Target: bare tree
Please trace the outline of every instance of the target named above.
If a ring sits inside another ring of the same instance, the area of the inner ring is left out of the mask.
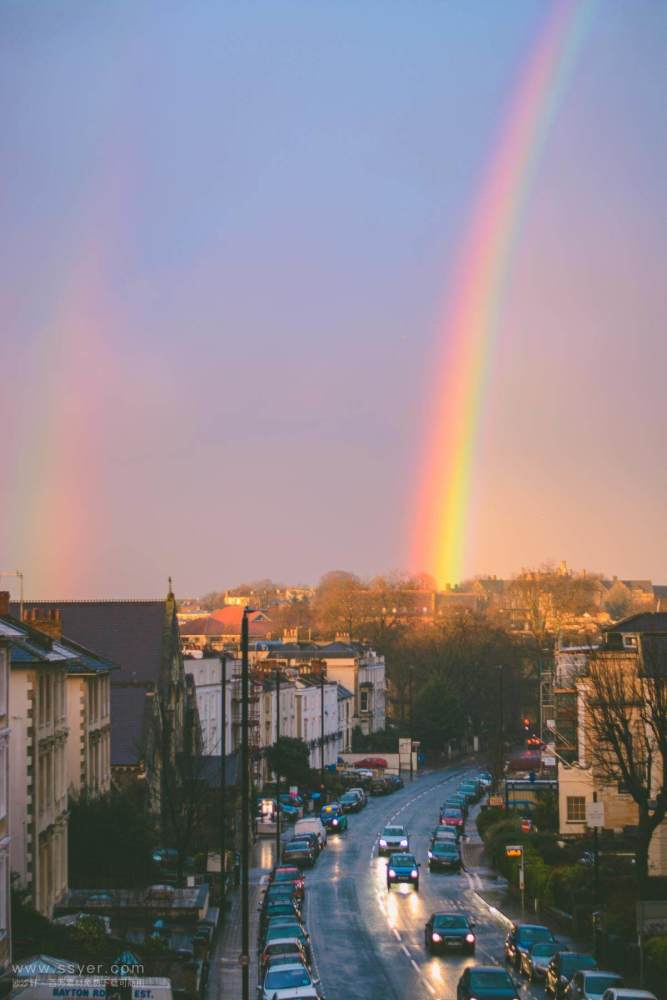
[[[591,655],[589,673],[583,680],[587,708],[585,734],[593,767],[603,781],[611,783],[621,782],[638,807],[638,835],[637,864],[639,880],[643,882],[648,877],[648,856],[651,839],[655,830],[667,815],[667,637],[647,635],[642,637],[641,648],[637,653],[600,651]]]

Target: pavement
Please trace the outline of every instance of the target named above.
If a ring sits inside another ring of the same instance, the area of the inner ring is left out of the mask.
[[[478,770],[474,762],[459,762],[441,770],[420,775],[395,794],[371,799],[364,811],[350,815],[348,833],[332,837],[313,870],[306,872],[305,922],[311,935],[316,970],[326,1000],[456,1000],[456,985],[465,967],[472,964],[503,964],[503,943],[511,913],[503,912],[511,904],[505,883],[486,865],[472,815],[468,822],[464,850],[465,870],[459,874],[429,873],[426,862],[431,830],[437,825],[439,806],[465,776]],[[241,1000],[240,951],[240,908],[235,893],[214,953],[209,980],[208,1000]],[[377,843],[382,827],[393,821],[408,826],[412,850],[422,864],[419,894],[407,887],[386,888],[386,859],[377,856]],[[464,912],[476,920],[477,949],[474,957],[456,953],[432,957],[424,950],[424,926],[431,913],[438,911]],[[256,913],[261,887],[273,863],[274,841],[259,842],[253,850],[251,874],[251,916],[255,941]],[[545,1000],[542,987],[518,979],[517,995],[523,1000]],[[254,997],[257,983],[256,949],[253,944],[250,991]]]

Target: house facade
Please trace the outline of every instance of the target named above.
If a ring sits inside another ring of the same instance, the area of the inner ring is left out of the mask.
[[[8,992],[11,986],[12,971],[11,966],[10,848],[10,783],[9,768],[10,746],[10,647],[0,628],[0,995]],[[8,611],[8,594],[0,594],[0,613]]]

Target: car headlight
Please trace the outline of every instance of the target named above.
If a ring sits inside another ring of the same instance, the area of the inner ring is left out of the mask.
[[[442,938],[440,934],[436,932],[433,932],[431,936],[431,940],[436,943],[442,941]]]
[[[390,868],[389,867],[388,872],[389,877],[395,877],[396,873],[394,869]]]
[[[418,873],[417,869],[413,869],[411,872],[411,878],[415,879],[418,877]]]
[[[387,843],[385,839],[380,839],[379,844],[380,847],[386,847],[387,845]]]
[[[475,935],[472,933],[468,933],[465,939],[467,943],[474,943],[475,939]]]
[[[432,851],[428,851],[428,858],[431,859],[433,858],[433,854]]]
[[[335,826],[339,825],[338,824],[338,820],[337,819],[333,819],[332,821],[332,825]]]
[[[406,839],[402,839],[400,842],[400,846],[404,848],[406,848],[408,845],[408,840]]]

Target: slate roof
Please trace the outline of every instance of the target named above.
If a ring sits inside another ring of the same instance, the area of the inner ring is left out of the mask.
[[[631,616],[605,628],[603,632],[610,633],[644,633],[667,632],[667,612],[642,612]]]
[[[180,624],[180,632],[181,636],[197,635],[210,636],[219,636],[228,634],[228,627],[222,623],[208,616],[187,621]]]
[[[40,663],[65,663],[68,673],[87,674],[94,672],[107,672],[116,669],[116,665],[100,657],[90,650],[64,636],[59,639],[52,638],[29,624],[7,617],[0,620],[0,635],[11,642],[10,653],[11,663],[15,665],[32,665]]]
[[[133,765],[140,759],[145,713],[153,708],[146,692],[158,688],[161,675],[166,622],[166,601],[155,600],[25,601],[24,608],[60,609],[63,633],[119,666],[111,675],[111,765]],[[173,627],[177,629],[174,615]]]
[[[221,768],[222,755],[213,755],[209,756],[202,756],[196,760],[193,772],[212,789],[220,788]],[[240,751],[235,751],[225,757],[225,787],[232,787],[239,784],[240,776]]]

